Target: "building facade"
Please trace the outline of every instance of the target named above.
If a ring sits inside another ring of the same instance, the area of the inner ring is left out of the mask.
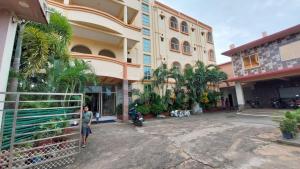
[[[73,58],[80,58],[88,61],[101,81],[101,86],[89,86],[86,91],[92,97],[93,103],[92,107],[93,111],[99,112],[104,116],[116,116],[117,107],[123,106],[123,119],[127,119],[128,104],[132,98],[131,93],[132,89],[144,90],[144,85],[142,84],[151,82],[151,78],[152,70],[164,63],[169,67],[176,66],[183,70],[185,66],[193,65],[198,59],[207,64],[215,64],[213,37],[211,27],[165,5],[153,0],[95,0],[91,1],[79,0],[48,0],[49,6],[65,15],[71,23],[73,30],[73,35],[69,50]]]
[[[262,107],[271,107],[271,100],[275,98],[286,99],[296,99],[300,93],[300,37],[300,25],[295,26],[271,35],[267,36],[264,34],[262,38],[238,47],[230,49],[222,54],[232,57],[232,61],[234,77],[229,79],[230,82],[235,82],[235,87],[237,96],[238,104],[242,107],[251,100],[258,100]]]
[[[238,106],[235,89],[235,84],[236,83],[232,82],[225,81],[219,84],[219,89],[222,94],[221,102],[224,102],[223,104],[228,100],[229,106],[234,109],[238,107]],[[232,62],[225,62],[227,63],[219,64],[218,67],[219,67],[221,71],[225,72],[227,74],[227,78],[230,79],[234,78],[233,67],[233,66]],[[222,103],[221,104],[222,106],[226,106],[224,105],[222,105]]]

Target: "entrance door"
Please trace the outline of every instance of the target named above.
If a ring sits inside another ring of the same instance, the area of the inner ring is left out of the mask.
[[[102,107],[101,116],[116,116],[115,105],[116,94],[114,93],[102,93]]]

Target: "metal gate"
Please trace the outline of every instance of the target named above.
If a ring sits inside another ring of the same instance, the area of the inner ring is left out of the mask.
[[[81,115],[83,103],[83,94],[47,93],[20,93],[0,92],[0,115],[2,115],[1,122],[0,151],[0,169],[13,168],[32,168],[47,169],[54,168],[72,163],[74,160],[74,155],[80,152]]]

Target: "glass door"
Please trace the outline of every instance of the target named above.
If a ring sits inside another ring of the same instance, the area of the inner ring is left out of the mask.
[[[116,116],[116,96],[115,87],[113,86],[103,86],[102,88],[100,104],[101,106],[101,116]]]

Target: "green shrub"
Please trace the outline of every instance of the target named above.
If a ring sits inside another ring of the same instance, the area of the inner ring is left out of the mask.
[[[293,113],[289,111],[285,113],[285,118],[290,119],[295,119],[296,118],[295,113]]]
[[[290,133],[294,136],[292,137],[295,137],[297,133],[297,123],[296,119],[284,118],[280,123],[280,128],[281,132],[285,132]]]
[[[296,118],[297,123],[300,123],[300,114],[298,114],[297,113]]]
[[[137,107],[137,111],[141,113],[143,114],[141,115],[146,115],[150,113],[150,106],[146,105],[141,105]]]
[[[151,113],[155,115],[159,115],[161,113],[165,110],[165,106],[164,105],[160,103],[161,104],[155,104],[151,105],[151,110],[150,108]]]

